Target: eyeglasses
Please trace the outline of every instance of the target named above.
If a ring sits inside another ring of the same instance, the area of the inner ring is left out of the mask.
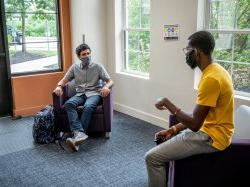
[[[183,51],[185,55],[195,49],[191,47],[185,47],[187,48],[183,48]]]

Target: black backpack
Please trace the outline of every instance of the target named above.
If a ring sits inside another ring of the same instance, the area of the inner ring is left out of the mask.
[[[55,141],[54,121],[54,109],[52,105],[47,105],[46,107],[42,109],[35,115],[34,120],[33,128],[32,133],[34,140],[36,143],[45,144],[51,143]]]

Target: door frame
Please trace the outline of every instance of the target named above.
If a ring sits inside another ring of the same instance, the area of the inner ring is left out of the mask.
[[[2,33],[3,37],[3,45],[4,51],[1,55],[1,57],[3,57],[5,61],[7,76],[7,86],[6,90],[8,93],[7,92],[8,98],[8,102],[9,100],[8,106],[8,110],[7,108],[8,114],[7,113],[6,116],[9,115],[13,116],[13,102],[12,91],[11,74],[10,65],[9,52],[8,47],[7,34],[6,25],[5,12],[4,1],[1,0],[0,8],[1,10],[0,20],[2,23],[3,28],[0,28],[0,32]]]

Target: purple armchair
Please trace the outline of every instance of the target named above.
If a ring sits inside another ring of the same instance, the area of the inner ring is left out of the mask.
[[[112,123],[113,117],[113,111],[112,92],[112,88],[111,91],[109,95],[101,100],[92,116],[92,118],[89,126],[86,133],[101,132],[105,133],[106,138],[110,137]],[[67,114],[65,110],[63,105],[67,99],[75,94],[75,89],[73,89],[74,85],[72,84],[67,84],[63,89],[63,95],[59,97],[53,93],[53,103],[55,111],[55,128],[56,132],[70,132],[70,129]],[[83,108],[83,106],[79,106],[77,109],[79,115],[81,115]]]
[[[250,139],[234,139],[229,147],[225,150],[220,152],[205,154],[201,154],[178,160],[167,163],[166,162],[166,166],[169,170],[168,177],[168,186],[171,187],[217,187],[246,186],[250,186],[249,173],[247,172],[250,168]],[[169,122],[171,126],[178,122],[173,115],[170,115]]]

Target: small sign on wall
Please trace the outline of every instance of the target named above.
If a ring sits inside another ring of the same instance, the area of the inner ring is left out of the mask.
[[[172,41],[179,40],[179,25],[177,24],[173,25],[164,25],[164,40],[167,41]]]

